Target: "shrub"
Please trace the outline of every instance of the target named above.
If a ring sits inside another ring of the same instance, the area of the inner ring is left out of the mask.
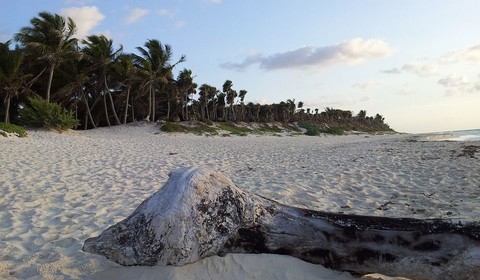
[[[193,126],[185,126],[181,124],[172,122],[167,122],[162,125],[161,129],[162,131],[171,133],[175,132],[194,133],[198,135],[204,135],[202,134],[212,135],[216,135],[217,133],[217,129],[213,127],[210,127],[206,125],[201,123],[197,123]]]
[[[162,131],[171,133],[174,132],[185,132],[187,131],[185,126],[183,126],[177,123],[171,122],[166,122],[162,125],[161,129]]]
[[[223,130],[227,131],[232,134],[243,136],[247,135],[247,133],[251,133],[252,131],[253,130],[243,127],[236,126],[230,123],[221,123],[218,125],[221,130]]]
[[[318,136],[320,132],[318,128],[314,124],[303,122],[301,122],[297,124],[299,125],[299,126],[306,129],[305,135],[312,136]]]
[[[20,137],[26,137],[27,135],[26,131],[21,127],[13,124],[0,122],[0,130],[1,130],[7,133],[15,133]]]
[[[56,103],[46,101],[40,97],[34,97],[28,99],[29,103],[26,107],[21,110],[19,116],[20,121],[22,124],[34,127],[53,128],[64,130],[74,128],[78,125],[78,120],[74,117],[72,112],[70,112],[65,109],[60,105]]]
[[[344,130],[343,128],[335,126],[331,126],[333,127],[327,127],[320,130],[320,132],[330,134],[339,135],[343,135],[345,131]]]

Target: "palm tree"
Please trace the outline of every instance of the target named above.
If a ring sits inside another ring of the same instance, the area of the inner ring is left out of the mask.
[[[230,107],[233,118],[234,121],[236,118],[234,108],[233,109],[234,100],[237,96],[238,95],[236,91],[234,90],[233,89],[233,82],[230,80],[226,80],[224,84],[223,85],[223,93],[225,93],[227,101],[226,99],[227,104],[230,106]]]
[[[197,84],[193,82],[192,71],[188,69],[185,69],[179,72],[176,82],[177,88],[179,92],[182,104],[182,117],[184,120],[188,120],[188,104],[190,99],[189,97],[190,95],[195,93],[196,91]]]
[[[288,108],[288,118],[285,118],[285,122],[288,122],[289,120],[294,118],[294,115],[296,110],[296,106],[295,99],[288,99],[286,103],[286,104]]]
[[[143,85],[144,89],[148,94],[149,105],[148,114],[151,121],[155,122],[156,112],[156,93],[160,86],[165,85],[172,79],[172,70],[177,64],[185,61],[185,57],[183,54],[181,57],[176,63],[170,64],[173,54],[171,46],[167,44],[163,45],[159,40],[151,39],[144,44],[145,48],[137,47],[137,49],[140,53],[140,55],[134,55],[134,59],[136,64],[140,70],[140,72],[143,77]]]
[[[0,43],[0,86],[1,84],[0,92],[0,96],[2,96],[5,105],[4,120],[5,124],[10,122],[10,108],[11,98],[17,96],[19,93],[21,88],[25,85],[26,79],[32,75],[23,74],[21,68],[23,60],[23,54],[18,50],[10,50],[9,46],[10,40],[4,43]]]
[[[90,70],[93,72],[97,79],[97,84],[99,91],[103,97],[104,101],[105,116],[108,124],[110,126],[109,116],[107,106],[106,97],[108,94],[112,111],[117,124],[121,124],[116,111],[111,91],[108,85],[108,80],[111,69],[113,65],[117,60],[123,49],[122,45],[118,50],[114,50],[112,40],[107,38],[103,35],[92,35],[87,37],[87,40],[82,41],[85,45],[82,51],[86,58],[91,64]]]
[[[113,66],[114,72],[118,77],[117,81],[125,97],[125,106],[123,120],[123,124],[126,124],[128,115],[128,109],[130,105],[130,97],[132,89],[139,81],[138,72],[133,62],[133,56],[129,54],[122,54],[118,56],[118,61]],[[132,114],[132,121],[133,119],[133,112]]]
[[[64,59],[78,56],[77,47],[77,39],[73,38],[76,28],[74,21],[70,18],[65,18],[59,15],[46,12],[40,12],[38,17],[35,17],[30,21],[31,25],[21,28],[20,32],[15,35],[15,39],[25,46],[27,53],[38,59],[46,65],[44,70],[48,70],[49,75],[46,94],[46,100],[49,101],[54,73],[55,70]]]
[[[60,99],[63,104],[70,103],[74,103],[76,110],[78,104],[84,104],[85,108],[85,113],[84,128],[88,129],[88,119],[93,127],[97,127],[92,115],[92,109],[89,104],[90,100],[96,97],[87,91],[92,85],[91,81],[92,79],[88,74],[87,68],[88,66],[88,61],[84,60],[74,60],[65,67],[61,67],[62,71],[61,71],[65,77],[69,82],[57,91],[55,98]]]
[[[222,115],[221,119],[224,120],[225,120],[226,115],[225,110],[226,112],[225,107],[226,103],[225,100],[226,94],[222,92],[221,91],[218,95],[217,93],[217,101],[216,103],[217,107],[217,111],[219,108],[222,113]],[[217,115],[217,120],[219,119]]]
[[[210,114],[208,108],[208,104],[210,99],[214,97],[212,94],[216,92],[216,88],[210,85],[206,84],[202,84],[199,89],[199,100],[201,107],[201,113],[202,119],[206,119],[210,120]]]
[[[361,119],[365,119],[367,115],[365,114],[367,114],[366,110],[360,110],[358,114],[357,113],[357,118]]]
[[[245,90],[240,90],[238,96],[240,98],[241,112],[241,118],[239,118],[243,121],[245,118],[245,107],[244,100],[247,93],[247,91]]]

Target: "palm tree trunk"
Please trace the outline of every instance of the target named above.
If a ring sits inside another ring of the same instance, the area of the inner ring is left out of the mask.
[[[108,93],[110,102],[111,108],[113,112],[114,117],[117,124],[118,125],[122,124],[121,123],[116,112],[113,99],[107,83],[106,77],[104,77],[104,84],[106,92]]]
[[[117,124],[118,125],[122,124],[121,123],[116,112],[113,99],[111,94],[109,90],[108,89],[109,100],[110,98],[110,103],[114,116],[115,120]]]
[[[5,114],[4,121],[5,123],[9,123],[10,119],[9,114],[10,106],[10,102],[11,98],[10,95],[7,94],[7,96],[5,100]]]
[[[83,97],[85,102],[86,107],[88,116],[94,128],[96,128],[97,127],[95,123],[91,114],[91,111],[89,106],[88,101],[86,97],[84,92],[82,92]],[[87,129],[87,121],[86,119],[86,124],[85,129]]]
[[[47,92],[46,99],[49,103],[50,99],[51,85],[52,85],[54,70],[55,66],[52,64],[50,67],[49,78],[47,88]]]
[[[152,122],[155,122],[156,121],[155,117],[156,119],[156,95],[154,90],[152,90]]]
[[[84,130],[87,130],[88,126],[88,113],[86,110],[85,115],[84,125],[85,123],[84,127]]]
[[[127,89],[126,102],[125,109],[125,113],[124,117],[123,124],[126,124],[127,120],[128,112],[129,99],[130,93],[131,88],[129,86]]]
[[[171,108],[170,102],[171,101],[167,100],[167,120],[171,119],[170,118],[170,106]]]
[[[185,119],[187,122],[189,118],[188,117],[188,92],[186,93],[185,104]]]
[[[152,88],[150,84],[149,86],[149,101],[148,116],[149,120],[151,120],[152,112]]]
[[[132,115],[132,122],[135,122],[135,109],[134,111],[136,97],[132,97],[131,107]]]
[[[109,126],[111,126],[111,124],[109,120],[108,112],[107,103],[106,97],[106,93],[103,94],[104,105],[105,115],[108,125]]]
[[[234,121],[236,121],[236,117],[235,112],[233,105],[233,102],[230,106],[231,108],[232,116]]]

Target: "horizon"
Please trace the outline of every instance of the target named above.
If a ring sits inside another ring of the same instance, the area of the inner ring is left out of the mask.
[[[58,0],[42,3],[35,1],[22,1],[10,2],[0,0],[4,7],[9,7],[8,13],[0,19],[0,43],[9,40],[24,26],[29,26],[32,18],[44,11],[72,17],[78,26],[76,38],[83,39],[87,35],[102,34],[112,39],[116,46],[123,45],[125,52],[133,53],[149,39],[157,39],[172,46],[174,60],[184,54],[188,59],[176,68],[176,73],[184,68],[192,69],[197,84],[207,83],[218,88],[227,80],[232,80],[236,90],[248,90],[245,101],[266,104],[293,99],[304,102],[304,108],[319,109],[330,107],[351,111],[355,114],[364,109],[368,115],[381,114],[392,129],[400,132],[423,133],[479,129],[480,79],[480,44],[473,26],[479,25],[480,21],[476,14],[480,7],[480,1],[436,1],[434,6],[430,1],[404,1],[400,3],[373,1],[344,1],[332,3],[318,1],[302,1],[302,5],[293,1],[245,1],[241,3],[219,0],[197,0],[153,3],[141,0],[132,3],[128,1],[104,2],[96,0]]]

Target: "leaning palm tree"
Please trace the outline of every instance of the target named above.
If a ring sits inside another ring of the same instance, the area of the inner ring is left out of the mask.
[[[77,39],[73,38],[76,28],[74,21],[70,18],[65,18],[59,15],[46,12],[40,12],[38,17],[34,17],[30,22],[31,26],[22,27],[19,33],[15,34],[15,39],[25,47],[27,53],[37,58],[42,63],[46,65],[43,71],[48,70],[49,75],[48,80],[46,94],[46,100],[49,101],[53,78],[55,69],[60,65],[63,60],[71,58],[78,55],[77,48]]]
[[[122,45],[118,50],[114,50],[112,40],[107,38],[103,35],[92,35],[87,37],[87,39],[82,41],[85,45],[82,50],[86,60],[88,60],[91,64],[90,69],[97,78],[98,87],[99,91],[103,97],[104,101],[105,116],[108,124],[110,126],[106,97],[108,95],[110,102],[111,109],[117,124],[121,124],[116,111],[112,95],[108,83],[109,76],[112,66],[117,60],[123,49]]]
[[[185,57],[183,54],[181,57],[176,63],[170,64],[173,54],[171,46],[167,44],[163,45],[159,40],[151,39],[144,44],[145,48],[137,47],[137,49],[140,53],[140,55],[134,55],[134,59],[137,66],[138,67],[143,78],[143,86],[144,90],[148,95],[148,104],[149,102],[148,116],[151,121],[155,123],[156,111],[156,94],[161,86],[167,85],[172,79],[172,70],[177,64],[185,61]]]

